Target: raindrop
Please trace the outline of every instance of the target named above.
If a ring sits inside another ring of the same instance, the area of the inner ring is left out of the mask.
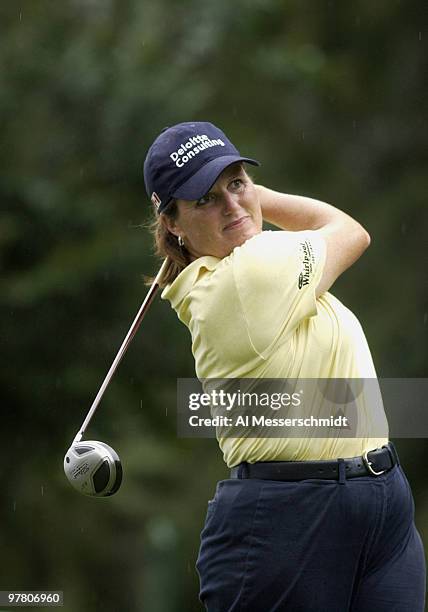
[[[419,31],[419,41],[421,41],[422,37],[422,33],[423,32]]]
[[[426,312],[425,311],[424,316],[423,323],[425,327],[428,321],[428,313]]]
[[[22,11],[21,13],[20,11],[19,16],[20,21],[22,21]]]
[[[44,493],[44,487],[42,484],[41,489],[41,494],[43,497]]]
[[[16,501],[14,501],[13,504],[13,510],[15,513],[16,509]]]
[[[303,141],[305,138],[305,133],[306,132],[302,131],[302,137],[301,135]]]

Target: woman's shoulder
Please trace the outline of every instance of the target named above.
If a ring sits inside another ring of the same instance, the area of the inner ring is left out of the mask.
[[[268,266],[283,265],[287,262],[298,261],[306,254],[313,251],[318,244],[319,240],[314,231],[305,230],[297,232],[285,230],[266,230],[249,239],[239,247],[235,248],[232,254],[234,261],[237,266],[244,265]]]
[[[291,250],[300,244],[307,240],[312,240],[316,238],[314,230],[292,231],[280,229],[274,230],[265,230],[249,239],[239,247],[235,247],[234,252],[236,253],[257,250],[265,247],[268,248],[281,248]]]

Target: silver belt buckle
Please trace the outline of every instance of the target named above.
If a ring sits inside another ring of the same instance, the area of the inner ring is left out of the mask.
[[[372,452],[370,451],[365,451],[363,455],[362,456],[363,462],[370,473],[376,476],[380,475],[386,472],[386,470],[376,471],[370,466],[372,466],[372,462],[368,460],[368,452]]]

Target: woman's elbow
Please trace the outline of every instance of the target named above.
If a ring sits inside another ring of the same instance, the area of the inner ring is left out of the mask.
[[[371,244],[371,237],[369,233],[365,230],[363,231],[365,232],[366,248],[368,248]]]
[[[365,251],[370,245],[371,243],[371,237],[369,233],[363,228],[362,229],[362,243]]]
[[[356,231],[354,235],[355,237],[355,243],[358,247],[363,252],[370,246],[371,242],[371,237],[367,230],[359,223],[355,221],[355,227]]]
[[[354,230],[351,239],[351,235],[348,235],[349,241],[349,248],[355,252],[356,258],[359,258],[371,244],[371,239],[370,235],[362,225],[355,221]]]
[[[362,256],[371,243],[371,238],[369,234],[360,224],[358,230],[354,237],[354,244],[356,259]]]

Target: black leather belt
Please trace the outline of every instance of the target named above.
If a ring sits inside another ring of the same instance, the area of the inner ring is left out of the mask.
[[[369,451],[358,457],[332,460],[308,461],[264,462],[259,462],[252,464],[244,462],[231,469],[231,478],[247,479],[246,478],[288,481],[310,479],[334,479],[339,480],[365,476],[378,476],[387,472],[399,462],[397,452],[393,444],[390,442],[380,449]]]

